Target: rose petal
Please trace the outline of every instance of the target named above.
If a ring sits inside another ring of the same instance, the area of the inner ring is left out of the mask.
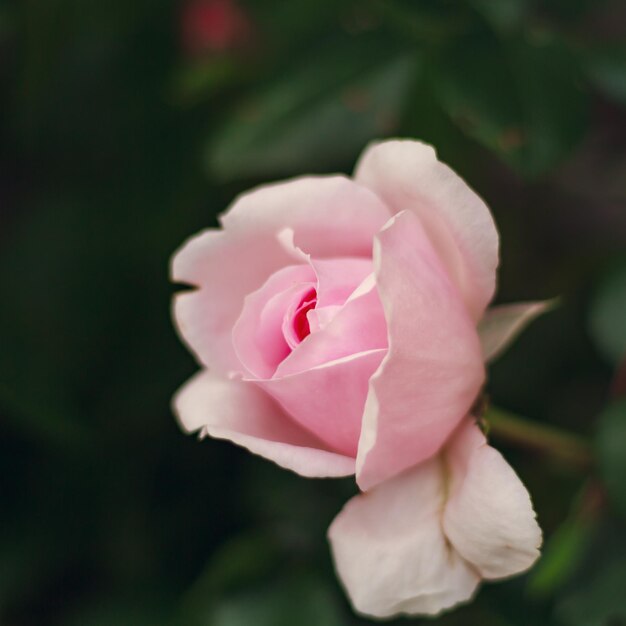
[[[498,306],[488,309],[478,326],[478,330],[481,342],[484,358],[486,362],[494,360],[503,353],[532,320],[549,310],[554,301],[544,301],[542,302],[518,303]]]
[[[507,577],[527,570],[538,559],[542,538],[528,492],[513,470],[498,452],[487,444],[484,436],[473,422],[462,426],[446,450],[445,454],[451,477],[449,497],[443,517],[443,524],[446,535],[459,553],[479,571],[482,577],[492,579]]]
[[[286,266],[276,272],[256,291],[246,296],[241,314],[232,331],[232,342],[238,357],[247,370],[256,377],[263,378],[271,377],[279,364],[291,351],[283,332],[283,327],[285,312],[315,285],[316,278],[315,273],[309,265]]]
[[[354,459],[329,451],[317,438],[294,423],[269,396],[253,383],[220,378],[205,370],[201,370],[180,389],[173,400],[173,408],[183,429],[189,432],[201,429],[202,433],[218,439],[226,439],[301,475],[309,477],[331,477],[346,476],[354,473]]]
[[[201,363],[223,374],[242,369],[231,343],[231,331],[242,309],[244,297],[259,288],[274,271],[300,260],[285,245],[283,233],[294,230],[294,244],[317,259],[329,256],[370,258],[373,238],[389,217],[389,211],[374,193],[341,176],[302,178],[258,188],[239,197],[222,219],[224,231],[208,230],[187,241],[172,258],[172,280],[200,287],[196,290],[178,293],[174,302],[174,316],[181,336]]]
[[[378,289],[385,311],[389,337],[389,351],[377,373],[371,379],[357,459],[357,480],[363,491],[435,454],[471,407],[484,380],[484,369],[478,335],[456,288],[450,281],[416,216],[405,210],[393,218],[377,237],[374,255]]]
[[[186,242],[172,259],[172,280],[179,282],[186,282],[199,288],[194,290],[180,292],[175,295],[173,306],[173,315],[181,337],[198,361],[215,371],[227,375],[232,371],[241,372],[243,367],[233,348],[231,335],[233,327],[241,312],[246,295],[257,290],[272,273],[295,262],[286,250],[268,237],[256,237],[253,232],[233,234],[215,230],[203,232]]]
[[[328,534],[337,571],[357,612],[377,617],[388,617],[399,614],[417,614],[434,615],[472,597],[480,579],[476,572],[449,546],[441,528],[441,512],[445,492],[444,475],[440,459],[435,458],[362,494],[351,499],[331,524]]]
[[[356,457],[364,406],[370,377],[376,371],[386,352],[382,349],[352,355],[286,376],[257,383],[280,403],[285,410],[294,420],[314,434],[331,449],[351,457]]]
[[[366,285],[367,289],[357,288],[346,302],[325,325],[307,337],[276,369],[275,377],[281,377],[301,372],[350,355],[377,349],[387,348],[387,328],[381,303],[373,281],[366,279],[362,285]]]
[[[366,259],[360,258],[336,258],[328,260],[311,259],[310,263],[314,270],[317,278],[317,307],[322,308],[335,305],[343,305],[354,291],[373,271],[373,264],[370,258]]]
[[[293,244],[314,258],[341,257],[370,257],[373,237],[389,218],[390,214],[387,208],[374,193],[343,176],[313,176],[294,179],[286,182],[262,186],[240,196],[220,220],[226,230],[253,232],[259,235],[270,232],[272,236],[286,229],[292,229],[294,234]]]
[[[376,192],[394,213],[409,209],[418,216],[448,272],[455,282],[475,320],[480,318],[495,291],[499,238],[492,216],[482,199],[448,166],[438,161],[433,147],[417,141],[394,140],[373,144],[365,150],[356,167],[355,180]]]

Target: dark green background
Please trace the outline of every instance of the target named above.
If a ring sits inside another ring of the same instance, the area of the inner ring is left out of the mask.
[[[4,0],[0,5],[0,620],[1,626],[347,626],[366,623],[353,616],[334,576],[325,537],[326,526],[355,488],[351,481],[304,480],[222,441],[199,441],[180,432],[169,410],[170,395],[197,367],[175,336],[169,314],[168,257],[185,237],[214,222],[236,193],[259,182],[307,172],[349,171],[368,139],[397,135],[427,139],[491,204],[503,238],[498,302],[561,296],[561,307],[535,323],[491,370],[490,395],[502,407],[584,435],[598,451],[596,468],[586,476],[529,451],[498,444],[529,487],[548,541],[543,559],[528,576],[484,588],[475,602],[440,619],[445,626],[617,626],[626,624],[626,404],[626,369],[617,375],[626,347],[626,4],[599,0],[412,0],[240,0],[252,26],[248,41],[235,41],[230,50],[190,54],[180,42],[182,0]]]

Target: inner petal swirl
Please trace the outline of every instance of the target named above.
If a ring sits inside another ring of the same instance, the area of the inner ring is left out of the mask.
[[[284,337],[288,345],[293,351],[311,332],[310,324],[308,318],[308,312],[316,308],[317,300],[317,293],[316,289],[312,288],[303,296],[295,309],[292,306],[286,313],[284,319],[282,328]]]
[[[233,346],[243,367],[240,373],[246,378],[257,380],[273,379],[281,365],[301,351],[316,336],[326,331],[362,282],[372,271],[372,259],[350,258],[311,260],[307,263],[285,267],[272,274],[263,285],[245,298],[240,316],[232,331]],[[367,337],[358,333],[358,342],[347,353],[356,353],[369,348]],[[342,357],[346,351],[337,342]],[[369,315],[364,309],[362,315]]]

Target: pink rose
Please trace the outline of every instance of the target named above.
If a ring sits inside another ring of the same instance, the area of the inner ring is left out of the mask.
[[[328,477],[354,474],[362,493],[351,500],[331,525],[329,535],[337,570],[357,611],[380,617],[402,613],[431,615],[472,597],[480,580],[507,577],[529,568],[537,557],[541,536],[527,491],[497,451],[489,447],[469,414],[485,380],[484,361],[499,352],[540,305],[518,305],[486,310],[495,290],[499,237],[487,206],[451,169],[438,161],[432,148],[416,141],[387,141],[369,147],[360,159],[353,180],[342,176],[307,177],[258,188],[239,197],[221,219],[222,229],[208,229],[188,241],[173,257],[172,279],[197,288],[177,294],[173,311],[180,334],[203,367],[178,393],[173,404],[183,429],[230,440],[305,476]]]

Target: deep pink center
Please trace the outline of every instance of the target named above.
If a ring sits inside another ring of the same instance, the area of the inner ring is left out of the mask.
[[[293,320],[293,327],[296,338],[300,342],[304,340],[310,333],[310,327],[307,315],[308,312],[315,307],[317,300],[317,294],[315,289],[311,289],[303,298],[298,308],[296,309]]]

